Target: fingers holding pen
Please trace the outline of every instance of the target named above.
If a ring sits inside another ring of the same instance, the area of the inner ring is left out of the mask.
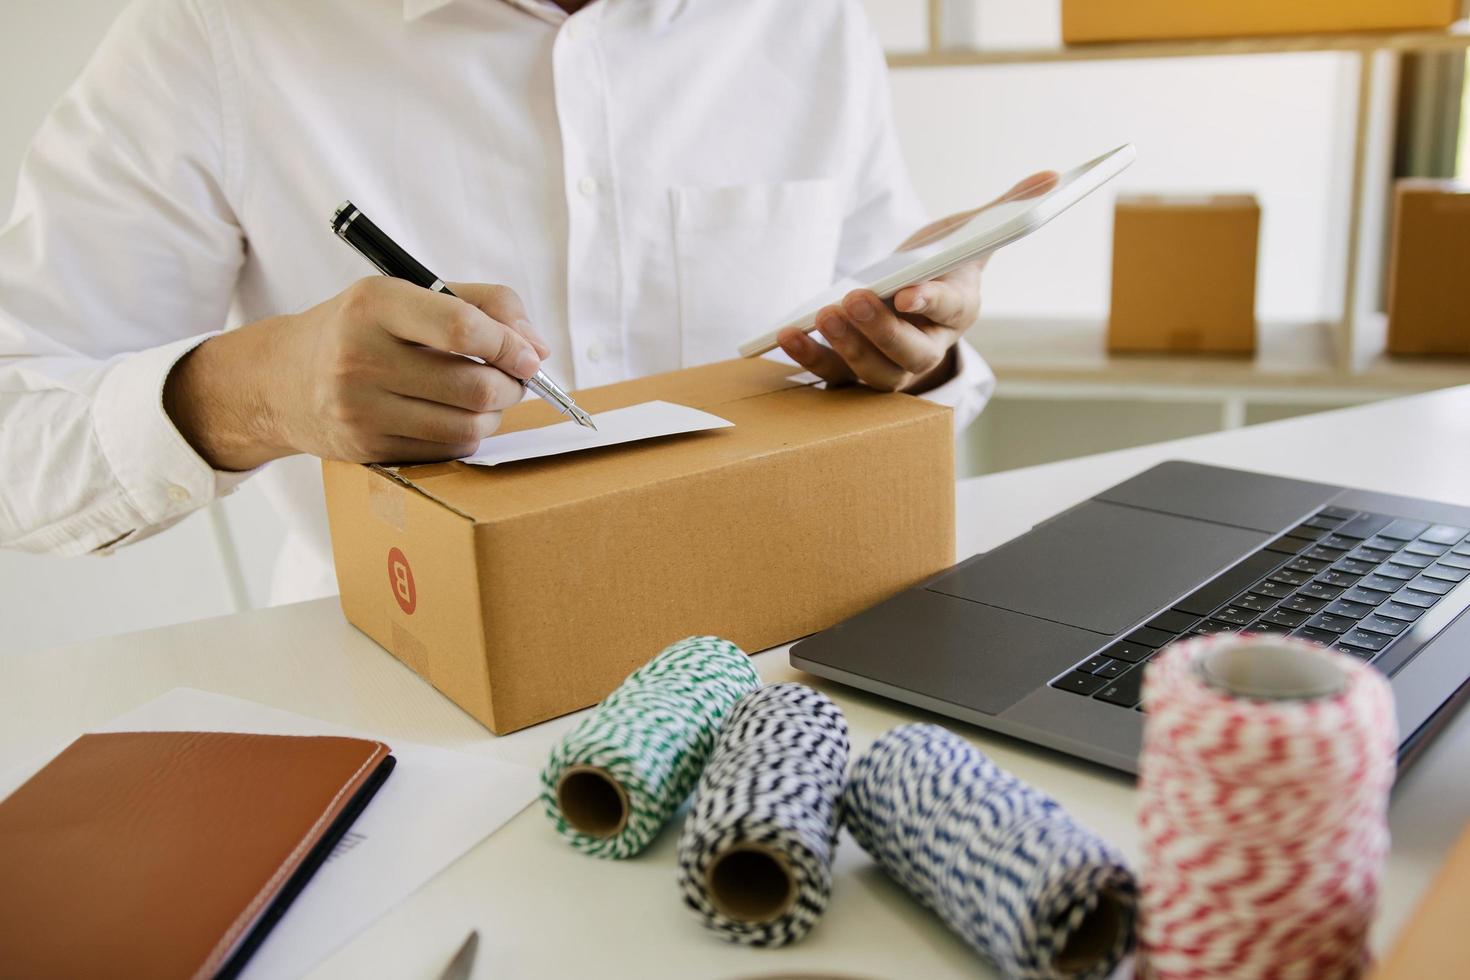
[[[500,425],[500,411],[519,402],[525,393],[521,379],[536,374],[541,360],[531,341],[468,301],[388,278],[361,281],[321,306],[281,322],[278,331],[299,348],[293,361],[301,363],[307,383],[298,385],[306,410],[293,413],[282,439],[290,446],[328,458],[362,461],[414,461],[455,458],[470,452]],[[496,302],[504,316],[517,312],[505,295],[492,291],[475,296],[483,303]]]
[[[447,447],[468,447],[466,452],[472,452],[480,443],[498,430],[501,420],[500,412],[478,412],[414,398],[392,395],[387,395],[392,402],[390,411],[385,412],[387,435],[410,438]]]
[[[374,320],[391,335],[403,341],[443,351],[477,357],[518,379],[528,379],[539,371],[542,359],[533,342],[466,299],[420,289],[408,283],[388,278],[362,280],[342,295],[349,317]]]
[[[384,378],[384,388],[397,394],[475,412],[498,412],[519,403],[526,390],[520,382],[494,367],[480,364],[460,356],[425,348],[410,348],[399,352],[391,366],[391,376]]]
[[[532,324],[521,299],[513,289],[505,285],[477,283],[453,283],[450,288],[456,295],[470,303],[495,320],[508,326],[528,341],[543,361],[551,354],[548,344]]]

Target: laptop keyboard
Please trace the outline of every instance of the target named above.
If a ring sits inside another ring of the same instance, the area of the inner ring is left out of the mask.
[[[1166,645],[1195,636],[1221,634],[1296,636],[1371,662],[1379,657],[1423,615],[1470,574],[1470,529],[1327,506],[1157,616],[1051,682],[1053,687],[1128,709],[1139,708],[1144,664]]]

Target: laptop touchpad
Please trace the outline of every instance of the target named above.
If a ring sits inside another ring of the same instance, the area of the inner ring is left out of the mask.
[[[1271,535],[1249,530],[1093,500],[1089,501],[976,560],[964,564],[927,586],[933,591],[1111,635],[1132,627],[1152,612],[1189,593],[1226,566],[1263,544]]]
[[[846,622],[797,644],[792,651],[793,663],[802,667],[802,660],[825,665],[896,688],[992,715],[1000,714],[1050,679],[1097,650],[1107,639],[1094,633],[915,588],[900,594]]]

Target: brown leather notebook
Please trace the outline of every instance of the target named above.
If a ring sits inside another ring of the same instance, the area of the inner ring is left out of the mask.
[[[92,734],[80,738],[0,804],[0,978],[195,977],[234,976],[241,968],[392,770],[394,760],[384,743],[352,738],[181,732]]]

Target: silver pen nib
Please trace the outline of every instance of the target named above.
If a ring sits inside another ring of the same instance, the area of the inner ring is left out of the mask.
[[[597,427],[589,414],[574,404],[569,404],[568,408],[573,420],[582,426],[597,431]]]
[[[578,407],[569,395],[543,371],[538,371],[534,376],[521,383],[554,407],[559,413],[570,416],[577,424],[597,431],[597,427],[592,421],[590,415]]]

